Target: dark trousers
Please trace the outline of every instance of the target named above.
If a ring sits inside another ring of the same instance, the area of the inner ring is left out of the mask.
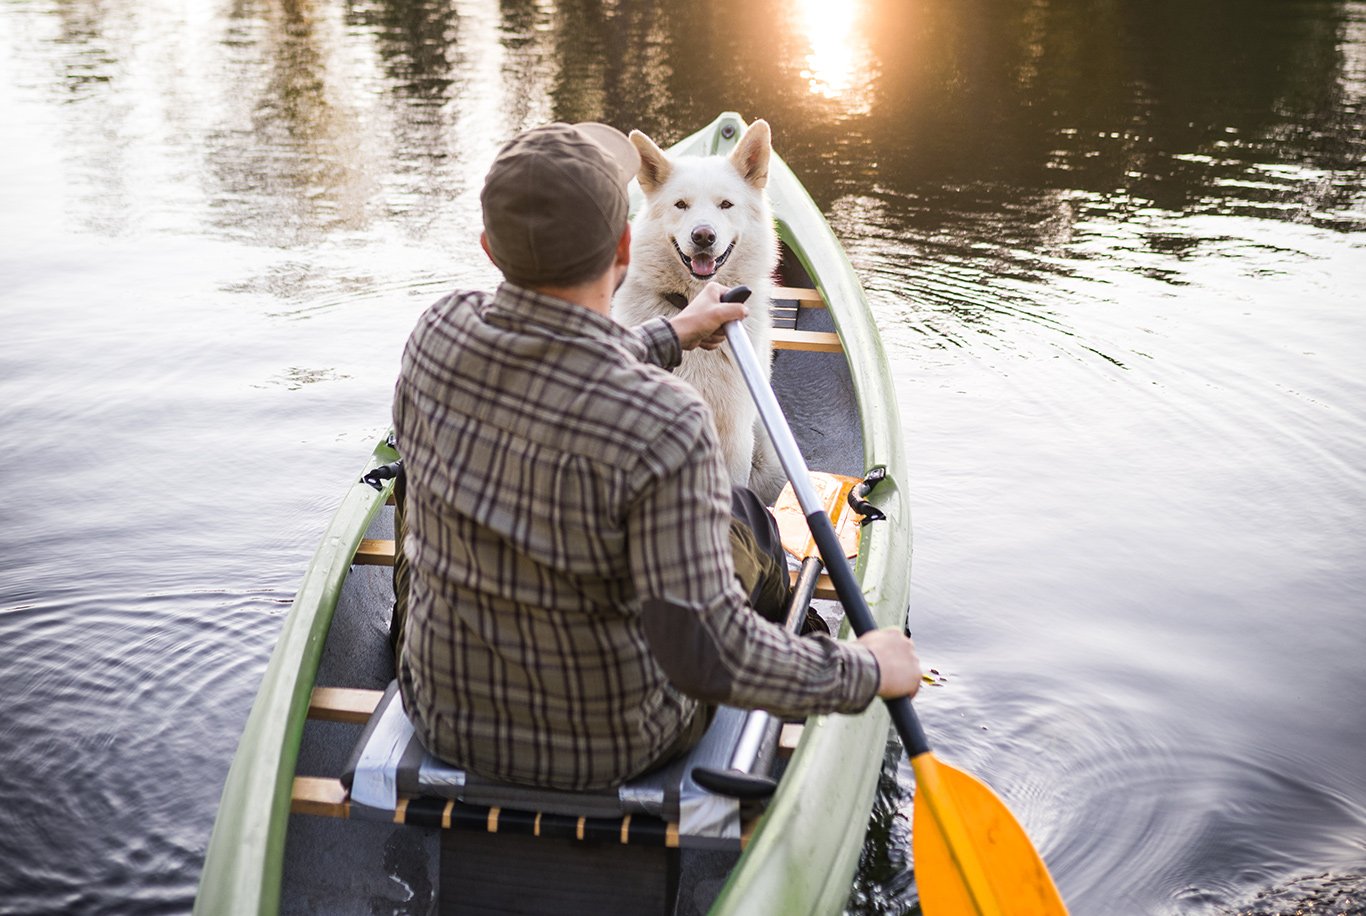
[[[779,531],[772,515],[753,491],[745,487],[733,487],[732,492],[732,513],[730,537],[736,575],[748,597],[750,606],[769,621],[782,624],[789,586],[789,578]]]

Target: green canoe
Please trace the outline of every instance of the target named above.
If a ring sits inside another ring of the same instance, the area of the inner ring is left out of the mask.
[[[393,594],[383,562],[392,552],[389,489],[356,481],[347,491],[318,548],[280,633],[226,780],[197,895],[195,913],[430,911],[442,870],[422,828],[312,815],[340,805],[299,788],[343,759],[360,728],[346,711],[347,690],[320,701],[318,687],[377,689],[391,673],[385,629]],[[909,600],[911,529],[898,410],[884,352],[861,285],[824,217],[785,162],[773,155],[768,190],[783,249],[782,292],[776,293],[774,386],[811,469],[860,477],[876,466],[887,472],[869,498],[887,520],[865,526],[855,571],[879,625],[903,625]],[[723,884],[698,896],[717,915],[836,913],[847,903],[886,750],[889,720],[883,704],[874,703],[861,715],[809,718],[773,794]],[[734,146],[746,126],[738,114],[728,113],[668,150],[672,156],[725,154]],[[376,445],[364,472],[400,457],[384,442]]]

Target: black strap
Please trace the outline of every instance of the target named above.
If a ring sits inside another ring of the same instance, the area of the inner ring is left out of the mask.
[[[374,468],[361,477],[361,481],[367,483],[377,490],[383,490],[383,482],[393,478],[402,478],[403,472],[402,459],[394,462]]]
[[[884,513],[865,499],[871,492],[887,476],[887,470],[885,466],[877,466],[870,470],[864,479],[850,491],[847,498],[848,503],[853,510],[863,517],[859,521],[860,526],[866,525],[872,521],[887,519]]]

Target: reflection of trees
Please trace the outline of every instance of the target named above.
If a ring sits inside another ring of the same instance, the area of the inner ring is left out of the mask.
[[[488,90],[473,84],[459,13],[448,0],[377,0],[373,3],[351,6],[347,14],[348,25],[371,36],[386,90],[395,103],[386,107],[387,123],[372,125],[389,149],[389,166],[382,173],[384,207],[388,215],[399,218],[408,230],[420,229],[440,212],[440,205],[465,188],[453,149],[461,144],[458,100],[470,94]]]
[[[222,207],[221,223],[227,228],[259,240],[283,244],[297,242],[316,232],[363,223],[373,183],[366,166],[367,141],[349,96],[357,76],[345,65],[338,23],[329,20],[330,8],[319,0],[236,0],[230,11],[228,68],[221,124],[206,135],[208,165],[218,184],[213,197]]]
[[[502,91],[507,122],[505,129],[508,135],[536,124],[556,119],[549,103],[550,83],[554,76],[553,43],[558,39],[568,41],[583,41],[585,36],[559,37],[553,28],[550,11],[535,0],[499,0],[500,26],[500,43],[504,56],[502,67]]]
[[[1070,188],[1111,196],[1110,204],[1160,207],[1176,211],[1250,209],[1262,215],[1286,215],[1260,205],[1299,201],[1308,188],[1324,188],[1320,175],[1255,175],[1264,188],[1223,189],[1262,164],[1288,164],[1341,173],[1327,183],[1328,194],[1307,209],[1340,205],[1331,198],[1360,194],[1360,176],[1349,174],[1361,157],[1361,133],[1342,123],[1340,30],[1346,15],[1341,4],[1311,9],[1272,1],[1186,3],[1176,0],[1139,4],[1046,0],[942,0],[910,8],[897,0],[875,0],[877,26],[872,40],[885,72],[878,109],[870,126],[886,174],[914,176],[916,183],[998,183],[1004,188]],[[1288,215],[1309,214],[1293,206]]]
[[[1331,224],[1323,211],[1347,207],[1361,195],[1359,112],[1341,98],[1341,34],[1347,14],[1341,2],[1308,10],[1274,0],[1124,4],[1090,0],[865,0],[858,37],[873,90],[854,102],[814,95],[804,73],[814,36],[802,33],[793,0],[698,0],[685,10],[642,0],[500,0],[510,129],[550,118],[600,118],[671,141],[727,108],[772,121],[779,146],[823,205],[876,184],[895,198],[917,197],[919,216],[948,221],[965,208],[1003,215],[992,228],[1020,234],[1017,242],[1047,246],[1066,242],[1089,197],[1113,214],[1155,206],[1177,212],[1252,212],[1263,216],[1307,218]],[[1295,170],[1260,170],[1287,163]]]
[[[94,230],[116,236],[128,231],[136,210],[137,191],[131,178],[137,154],[129,137],[128,124],[131,114],[129,101],[118,92],[118,81],[127,71],[122,52],[135,17],[125,8],[64,0],[52,6],[57,27],[51,40],[58,50],[53,59],[55,83],[61,94],[61,101],[80,111],[81,117],[71,122],[62,150],[76,172],[88,178],[76,191],[89,208],[82,220]],[[12,52],[17,60],[21,59],[17,48]]]
[[[749,101],[764,87],[774,85],[768,74],[775,56],[764,54],[764,45],[773,46],[783,12],[777,0],[733,5],[698,3],[684,9],[648,0],[567,0],[549,5],[531,0],[501,0],[505,87],[515,128],[551,118],[565,120],[601,119],[625,129],[640,128],[665,141],[674,141],[730,107],[756,118],[763,113]],[[778,18],[762,22],[751,46],[740,24],[755,17],[756,6]]]
[[[165,148],[179,171],[170,180],[204,181],[213,221],[228,231],[280,243],[385,216],[419,228],[476,185],[494,146],[514,130],[550,119],[600,119],[671,142],[726,109],[771,120],[779,148],[823,206],[857,193],[885,200],[887,216],[930,227],[995,213],[992,229],[1034,249],[1062,243],[1093,201],[1109,215],[1153,206],[1175,212],[1239,212],[1359,227],[1351,210],[1363,196],[1360,90],[1346,83],[1344,53],[1363,53],[1345,1],[1298,5],[1277,0],[1156,0],[1141,4],[1088,0],[866,0],[857,27],[858,101],[813,93],[808,68],[816,39],[793,0],[698,0],[686,6],[634,0],[230,0],[221,19],[165,27],[200,33],[195,66],[185,73],[184,56],[152,71],[166,98]],[[131,212],[133,161],[146,162],[146,135],[126,129],[135,99],[118,79],[131,65],[145,76],[150,55],[128,56],[147,13],[127,0],[54,0],[61,85],[83,109],[82,124],[112,138],[100,148],[73,138],[70,155],[92,173],[111,230]]]
[[[667,81],[672,72],[667,37],[660,26],[668,13],[649,0],[627,0],[607,5],[598,0],[567,0],[549,8],[532,0],[501,0],[503,46],[506,54],[505,89],[513,116],[511,127],[515,129],[550,119],[570,121],[603,120],[626,130],[640,126],[643,120],[664,115],[672,106]]]

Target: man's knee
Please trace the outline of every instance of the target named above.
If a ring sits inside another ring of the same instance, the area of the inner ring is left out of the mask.
[[[776,522],[768,510],[753,492],[742,486],[732,489],[732,520],[730,528],[730,539],[736,574],[751,606],[768,620],[781,623],[788,593],[789,579]]]

